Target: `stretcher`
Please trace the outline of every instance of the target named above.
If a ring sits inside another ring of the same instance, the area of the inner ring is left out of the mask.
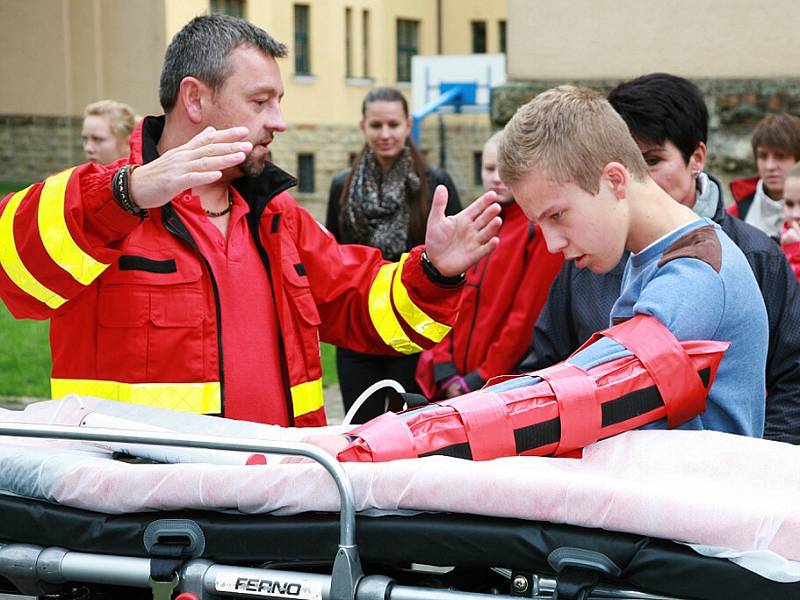
[[[591,445],[579,459],[518,456],[479,463],[442,456],[378,463],[339,463],[318,449],[300,442],[307,432],[132,406],[89,398],[73,397],[0,413],[0,592],[51,598],[170,598],[211,600],[237,598],[445,600],[502,598],[777,599],[800,598],[800,449],[789,445],[710,432],[674,431],[634,431]],[[142,425],[140,430],[80,427],[92,414]],[[120,453],[153,455],[153,448],[162,449],[162,460],[188,461],[162,465]],[[272,454],[309,457],[320,462],[285,462]],[[187,447],[212,454],[185,453]]]

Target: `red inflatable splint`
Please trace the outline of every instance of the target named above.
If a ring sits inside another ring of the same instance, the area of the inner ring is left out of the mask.
[[[484,389],[456,398],[397,413],[387,413],[349,432],[353,440],[337,455],[340,461],[377,462],[434,455],[444,455],[474,460],[484,460],[513,455],[564,455],[602,439],[666,418],[671,429],[704,412],[707,396],[728,343],[713,341],[679,341],[654,317],[639,315],[621,324],[595,334],[578,352],[603,336],[611,337],[634,355],[608,361],[585,371],[566,361],[528,375],[495,379]],[[543,380],[525,386],[519,378],[530,379],[532,374]]]

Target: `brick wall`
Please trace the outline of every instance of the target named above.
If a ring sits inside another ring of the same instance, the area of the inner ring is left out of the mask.
[[[0,115],[0,182],[5,183],[25,184],[43,179],[49,174],[84,161],[84,157],[80,137],[82,117],[67,117],[16,115]]]
[[[0,115],[0,182],[20,184],[41,180],[51,173],[85,161],[80,139],[81,118],[17,115]],[[351,157],[361,151],[364,138],[357,126],[327,126],[293,125],[288,131],[277,136],[272,148],[273,158],[277,164],[294,175],[298,175],[298,154],[306,153],[314,155],[314,192],[302,193],[295,188],[292,193],[300,203],[307,207],[319,220],[324,221],[330,183],[336,173],[350,166]],[[449,115],[443,118],[446,160],[446,169],[456,184],[463,204],[470,202],[480,195],[480,186],[474,183],[474,154],[481,151],[483,143],[492,134],[488,117],[477,119],[462,119],[457,115]],[[440,150],[440,130],[438,118],[433,117],[426,120],[422,130],[421,143],[423,154],[432,165],[439,166]]]

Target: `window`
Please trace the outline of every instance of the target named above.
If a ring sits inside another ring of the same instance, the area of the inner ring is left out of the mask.
[[[418,53],[418,35],[419,21],[397,19],[397,82],[411,82],[411,58]]]
[[[302,4],[294,4],[294,24],[295,32],[294,36],[295,46],[295,74],[300,75],[311,75],[310,62],[309,18],[310,9],[308,5]]]
[[[368,10],[363,10],[362,17],[362,40],[363,46],[362,50],[363,56],[363,77],[367,79],[370,75],[369,64],[369,43],[370,15]]]
[[[352,63],[352,12],[351,8],[345,8],[345,76],[349,78],[353,76]]]
[[[471,21],[472,39],[472,53],[477,54],[486,53],[486,21]]]
[[[244,18],[244,0],[210,0],[210,13],[218,13],[241,18]]]
[[[298,153],[298,191],[302,193],[313,193],[315,190],[314,163],[314,155],[310,153]]]
[[[473,184],[477,186],[482,186],[482,152],[473,152]]]
[[[507,23],[505,20],[501,20],[498,22],[499,34],[499,52],[506,53],[506,35]]]

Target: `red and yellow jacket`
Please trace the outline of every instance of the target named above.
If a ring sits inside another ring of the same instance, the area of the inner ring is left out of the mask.
[[[466,274],[463,298],[458,320],[451,333],[431,350],[425,352],[418,363],[416,379],[427,396],[436,395],[436,388],[455,375],[461,375],[470,390],[476,390],[492,377],[509,373],[529,346],[534,324],[547,298],[550,287],[563,262],[562,253],[550,254],[547,250],[544,238],[539,227],[530,222],[515,202],[502,207],[503,224],[499,234],[500,243],[497,249],[468,270]]]
[[[52,394],[55,398],[71,393],[206,414],[225,414],[224,369],[221,359],[221,324],[216,282],[192,238],[170,203],[152,210],[144,221],[125,212],[111,195],[111,178],[124,160],[107,167],[88,164],[66,170],[0,201],[0,296],[16,318],[51,319]],[[280,328],[289,413],[295,426],[325,425],[319,340],[361,351],[388,354],[416,353],[442,339],[450,331],[461,291],[432,284],[421,268],[421,248],[416,248],[396,263],[386,263],[375,248],[340,244],[284,191],[296,183],[292,177],[272,165],[258,178],[237,180],[234,185],[250,205],[250,227],[271,281]],[[148,118],[133,136],[130,162],[141,163],[156,158],[155,144],[163,128],[163,119]]]

